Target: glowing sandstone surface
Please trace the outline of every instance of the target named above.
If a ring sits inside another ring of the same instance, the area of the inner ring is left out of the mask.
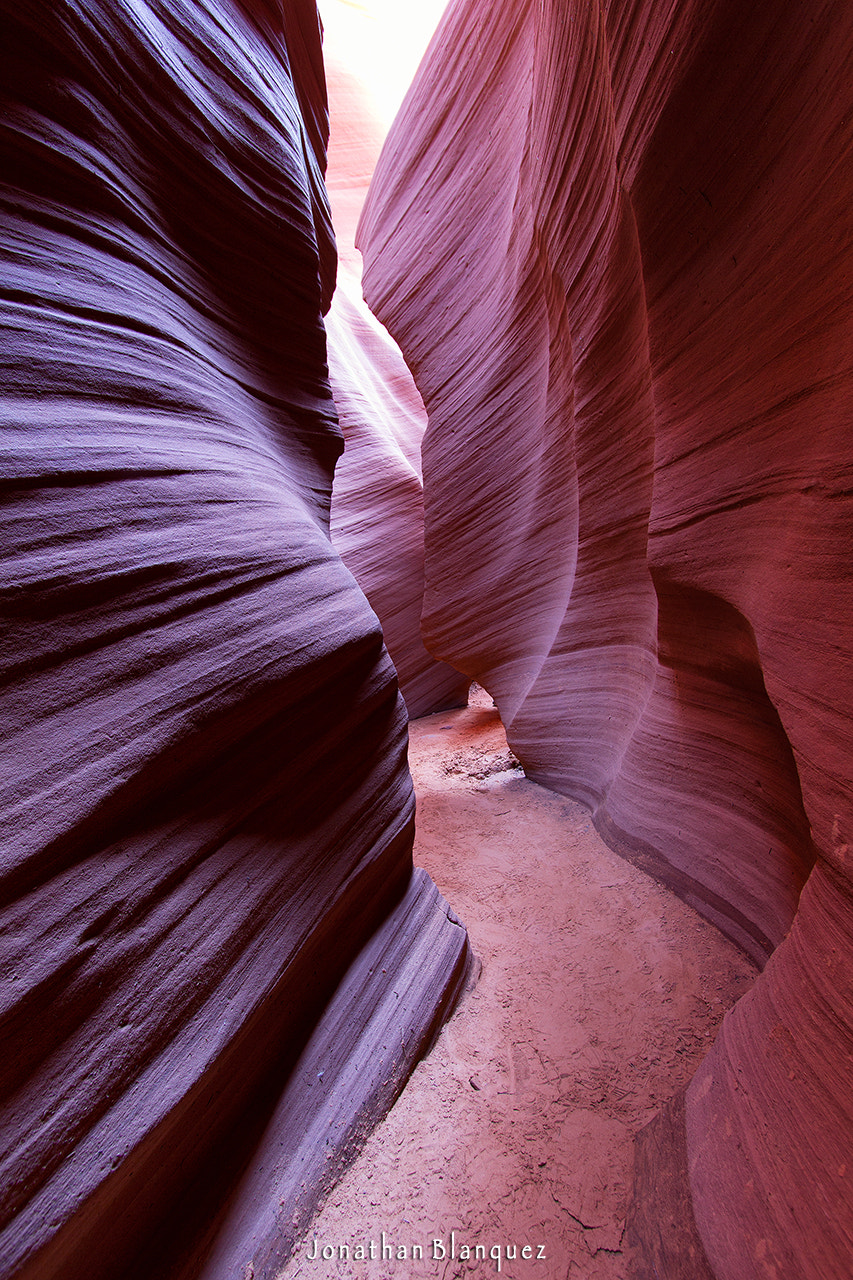
[[[523,0],[511,5],[455,0],[392,130],[376,171],[359,232],[367,299],[402,347],[430,415],[423,450],[426,534],[424,634],[429,651],[476,678],[495,696],[513,748],[530,776],[588,804],[611,844],[661,878],[767,966],[755,987],[733,1010],[686,1095],[686,1138],[693,1212],[714,1274],[729,1279],[848,1276],[853,1265],[851,1064],[853,1060],[853,717],[853,466],[850,453],[851,353],[853,12],[842,2],[768,5]],[[658,1161],[659,1221],[670,1221],[665,1168]],[[658,1274],[680,1274],[677,1263],[657,1255]]]

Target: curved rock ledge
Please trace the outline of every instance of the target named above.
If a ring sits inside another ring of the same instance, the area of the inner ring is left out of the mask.
[[[270,1123],[290,1141],[310,1119],[303,1049],[341,1074],[333,1111],[314,1112],[311,1133],[333,1126],[334,1166],[389,1101],[453,995],[467,954],[465,938],[428,882],[411,877],[413,797],[405,760],[406,715],[375,616],[329,542],[331,474],[342,443],[328,381],[323,320],[334,280],[335,254],[322,178],[326,115],[316,7],[306,0],[242,7],[233,0],[146,0],[134,4],[64,2],[48,6],[5,6],[1,62],[3,195],[2,599],[0,812],[3,951],[0,1274],[34,1280],[169,1275],[180,1264],[203,1276],[202,1248]],[[245,1229],[262,1255],[254,1275],[270,1275],[284,1225],[259,1218]],[[340,1015],[341,998],[373,1010],[367,1030]],[[299,1211],[306,1211],[326,1175],[312,1165]],[[275,1185],[293,1199],[296,1154]],[[392,985],[402,972],[411,986],[400,1009]],[[387,974],[370,965],[377,947],[388,949]],[[359,1054],[376,1057],[371,1071],[352,1076]],[[421,963],[425,937],[434,941],[431,964]],[[379,1050],[393,1039],[393,1065]]]
[[[725,1279],[846,1277],[853,1258],[853,1202],[842,1144],[853,1142],[848,1076],[851,1051],[853,750],[851,641],[850,272],[853,260],[850,76],[853,17],[839,0],[745,9],[733,0],[653,6],[642,0],[490,5],[481,0],[452,3],[380,157],[359,230],[367,300],[403,348],[430,416],[424,451],[426,550],[424,633],[429,650],[478,680],[496,697],[513,748],[531,777],[589,804],[602,831],[626,854],[663,878],[769,968],[733,1014],[686,1097],[687,1160],[696,1222],[712,1269]],[[659,1220],[667,1221],[665,1179]]]

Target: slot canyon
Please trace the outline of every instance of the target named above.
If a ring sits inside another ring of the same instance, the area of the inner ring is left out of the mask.
[[[343,1263],[307,1260],[312,1228],[363,1169],[381,1209],[418,1123],[442,1133],[420,1175],[498,1202],[503,1148],[458,1165],[447,1154],[449,1129],[501,1120],[509,1144],[549,1109],[562,1117],[551,1147],[530,1155],[530,1186],[507,1185],[504,1217],[517,1251],[538,1180],[587,1250],[546,1265],[504,1257],[502,1275],[584,1280],[848,1280],[853,1265],[853,10],[841,0],[510,0],[411,5],[427,53],[410,67],[392,45],[372,52],[410,86],[395,113],[348,64],[350,36],[383,6],[372,0],[2,0],[2,597],[0,1277],[4,1280],[382,1280],[495,1274],[489,1255]],[[669,1060],[649,1051],[611,1080],[585,1020],[597,1016],[630,1047],[633,1005],[656,981],[681,1018]],[[536,1046],[511,1044],[497,1084],[477,1064],[526,1005],[554,1024],[547,1090],[535,1092]],[[618,1135],[620,1203],[605,1224],[591,1176],[571,1203],[560,1187]],[[503,1027],[471,1021],[490,999],[503,1003]],[[634,1112],[606,1106],[643,1078]]]

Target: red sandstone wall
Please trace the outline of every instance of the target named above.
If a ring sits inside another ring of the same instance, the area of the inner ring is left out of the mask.
[[[457,0],[385,144],[360,229],[368,301],[402,346],[430,415],[424,450],[426,509],[425,639],[431,651],[481,681],[495,696],[527,774],[589,804],[610,841],[672,886],[762,961],[777,948],[754,992],[734,1010],[688,1093],[687,1125],[693,1206],[709,1260],[719,1277],[846,1277],[853,1258],[853,1208],[846,1151],[853,1141],[849,1078],[853,1039],[850,828],[853,821],[851,407],[851,67],[853,18],[842,2],[763,5],[532,0],[507,7]]]
[[[0,1275],[34,1280],[146,1276],[273,1276],[321,1189],[392,1099],[458,987],[467,954],[464,931],[411,860],[413,797],[405,761],[406,715],[375,616],[329,542],[331,474],[342,444],[327,376],[323,322],[336,262],[323,181],[326,113],[316,8],[305,0],[242,8],[231,0],[62,4],[5,7],[0,49],[3,321],[2,428],[0,868],[3,930],[0,1080]]]

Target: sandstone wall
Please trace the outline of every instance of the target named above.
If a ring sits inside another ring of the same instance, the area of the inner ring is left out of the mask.
[[[548,0],[505,6],[455,0],[386,144],[360,225],[367,300],[402,346],[430,415],[424,451],[426,541],[425,638],[429,649],[492,691],[528,775],[589,804],[607,839],[698,907],[768,969],[732,1014],[687,1095],[686,1127],[693,1206],[708,1259],[719,1277],[840,1277],[849,1274],[853,1237],[848,1157],[853,1128],[848,1082],[853,1040],[850,826],[853,819],[851,618],[850,273],[853,257],[850,75],[853,21],[846,5],[818,0],[746,10],[736,2]]]
[[[346,449],[336,465],[331,512],[331,534],[334,547],[357,580],[381,623],[385,643],[394,664],[409,716],[413,718],[466,703],[469,679],[443,662],[437,662],[424,646],[420,630],[424,588],[424,531],[421,447],[427,417],[410,373],[396,344],[371,314],[361,296],[358,278],[343,272],[327,320],[330,381]]]
[[[327,377],[324,324],[336,259],[322,178],[327,120],[316,6],[306,0],[242,7],[232,0],[144,0],[136,4],[64,1],[49,6],[5,4],[0,52],[2,220],[2,647],[0,803],[3,931],[3,1052],[0,1058],[0,1273],[7,1278],[272,1275],[324,1184],[391,1101],[457,989],[466,963],[465,933],[411,858],[413,796],[405,761],[406,715],[375,616],[329,542],[330,477],[342,443]]]
[[[423,486],[420,449],[427,422],[422,400],[398,347],[363,302],[361,284],[361,258],[354,245],[355,230],[387,127],[360,76],[365,24],[379,34],[388,20],[363,8],[345,10],[342,30],[339,4],[323,34],[330,116],[329,160],[326,178],[339,258],[337,288],[326,320],[330,381],[346,448],[335,470],[331,522],[332,543],[357,580],[381,622],[385,643],[394,662],[409,715],[415,717],[466,702],[469,679],[431,656],[422,642],[420,624],[424,586]],[[374,71],[381,65],[375,55]]]

